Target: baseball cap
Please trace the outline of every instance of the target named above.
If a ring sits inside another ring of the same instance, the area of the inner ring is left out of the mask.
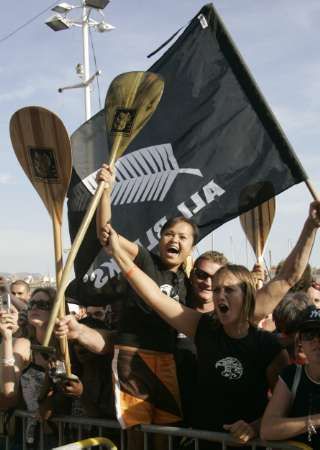
[[[307,329],[314,328],[320,328],[320,309],[318,309],[313,305],[309,305],[308,307],[303,310],[302,310],[297,319],[297,330],[300,331]]]

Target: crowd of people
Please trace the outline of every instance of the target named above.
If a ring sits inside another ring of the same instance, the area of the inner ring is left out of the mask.
[[[32,293],[26,281],[16,281],[10,285],[11,306],[0,310],[1,358],[0,410],[5,411],[23,407],[34,415],[28,420],[27,441],[29,448],[36,448],[37,428],[40,419],[48,425],[48,433],[54,434],[49,417],[58,414],[79,415],[117,420],[127,432],[129,450],[143,449],[143,436],[134,426],[142,424],[174,425],[191,428],[230,433],[235,443],[242,444],[259,437],[265,440],[294,440],[302,442],[314,449],[320,449],[320,318],[320,287],[312,277],[309,260],[317,230],[320,226],[320,202],[312,202],[303,228],[295,246],[279,267],[274,277],[266,281],[264,268],[257,264],[252,270],[229,262],[224,255],[216,251],[207,251],[197,258],[188,277],[185,264],[198,240],[198,228],[192,221],[184,217],[170,218],[160,231],[159,254],[154,254],[121,236],[111,225],[110,196],[114,174],[109,166],[104,164],[97,177],[107,184],[97,212],[97,234],[103,248],[118,264],[122,274],[106,290],[85,303],[93,306],[79,308],[67,303],[67,315],[57,320],[49,350],[42,347],[55,295],[53,288],[37,288]],[[73,377],[66,375],[57,343],[67,336],[69,343]],[[167,448],[162,436],[156,434],[151,448]],[[200,449],[215,449],[215,443],[202,441]],[[79,286],[78,304],[87,295]]]

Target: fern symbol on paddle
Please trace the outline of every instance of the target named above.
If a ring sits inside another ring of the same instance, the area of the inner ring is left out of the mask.
[[[178,175],[184,173],[202,177],[202,172],[198,169],[180,169],[170,143],[160,145],[144,148],[133,152],[120,158],[115,165],[116,169],[116,178],[112,193],[112,205],[154,201],[163,201],[173,183]]]

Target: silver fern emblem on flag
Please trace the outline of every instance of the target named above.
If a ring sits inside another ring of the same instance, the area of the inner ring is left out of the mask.
[[[122,157],[115,163],[116,172],[116,176],[111,198],[113,205],[155,201],[163,201],[176,178],[180,174],[188,174],[202,177],[203,175],[199,169],[191,169],[179,168],[178,164],[173,152],[172,145],[169,143],[140,149]],[[96,172],[82,180],[91,193],[94,193],[97,186],[95,180]]]

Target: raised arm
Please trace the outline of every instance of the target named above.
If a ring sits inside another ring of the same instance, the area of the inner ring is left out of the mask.
[[[263,287],[257,291],[256,300],[255,321],[258,322],[271,312],[277,305],[288,291],[293,286],[299,281],[308,263],[316,234],[316,232],[320,225],[320,202],[315,201],[310,204],[308,219],[306,220],[299,238],[294,248],[284,262],[279,274]]]
[[[101,182],[101,181],[105,182],[105,188],[101,197],[101,199],[97,209],[96,216],[96,223],[97,235],[99,239],[103,228],[106,224],[110,222],[111,218],[111,196],[114,179],[114,173],[112,168],[108,164],[103,164],[97,175],[96,179],[97,183]]]
[[[2,370],[1,389],[4,399],[11,402],[11,406],[17,401],[18,395],[18,390],[21,374],[23,370],[29,362],[31,357],[30,348],[30,340],[23,338],[17,338],[13,343],[13,334],[17,329],[18,313],[13,306],[10,312],[0,312],[0,333],[2,337],[2,349],[1,366]],[[2,404],[0,407],[2,410]]]
[[[162,293],[157,284],[147,275],[134,264],[126,252],[122,247],[121,242],[116,232],[110,227],[109,232],[108,251],[113,257],[119,266],[122,272],[132,287],[142,299],[158,313],[167,323],[180,332],[190,336],[194,336],[201,316],[201,313],[184,306]]]
[[[114,181],[114,172],[112,168],[107,164],[103,164],[100,170],[97,175],[97,182],[103,181],[106,183],[106,187],[103,193],[99,204],[97,209],[96,218],[96,225],[97,235],[101,244],[105,249],[108,242],[109,236],[109,223],[111,220],[111,197],[112,189]],[[128,240],[122,236],[120,236],[120,241],[121,245],[128,255],[132,260],[137,256],[138,252],[138,245]]]

